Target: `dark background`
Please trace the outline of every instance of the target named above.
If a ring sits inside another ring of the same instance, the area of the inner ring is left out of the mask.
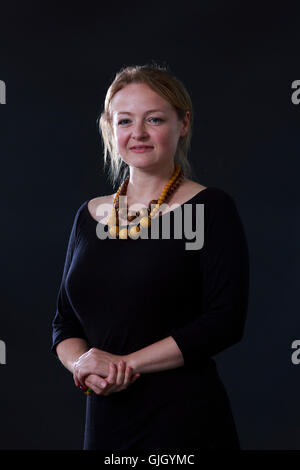
[[[86,199],[113,192],[103,171],[102,145],[95,121],[102,109],[106,91],[118,70],[125,65],[143,64],[152,60],[168,64],[171,70],[187,87],[194,105],[195,123],[190,157],[197,181],[203,185],[220,187],[234,197],[247,235],[250,255],[250,300],[245,335],[241,342],[215,357],[231,402],[243,449],[300,449],[299,366],[291,362],[293,340],[300,338],[299,317],[299,206],[300,106],[292,103],[292,82],[300,79],[300,8],[286,2],[253,4],[254,3],[211,1],[174,3],[170,1],[156,3],[135,1],[121,3],[99,2],[97,7],[85,1],[79,5],[54,2],[14,2],[1,6],[0,59],[0,79],[6,82],[7,104],[0,106],[1,201],[1,304],[0,337],[7,345],[7,364],[0,366],[0,449],[82,449],[85,396],[75,388],[71,374],[50,354],[51,328],[69,234],[76,211]]]

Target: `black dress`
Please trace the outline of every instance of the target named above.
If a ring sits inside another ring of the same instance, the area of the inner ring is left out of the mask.
[[[208,187],[197,194],[183,205],[152,220],[153,227],[158,227],[158,239],[151,238],[150,229],[146,229],[149,238],[121,239],[105,238],[95,230],[100,227],[102,235],[109,227],[99,224],[89,213],[86,200],[76,212],[70,236],[62,279],[57,300],[57,310],[53,322],[52,352],[56,355],[56,346],[60,341],[72,337],[85,338],[89,345],[114,354],[127,355],[169,336],[175,340],[184,357],[184,366],[152,373],[143,373],[128,389],[105,396],[93,394],[87,397],[84,450],[161,450],[240,449],[240,444],[227,393],[219,376],[213,356],[240,341],[243,335],[248,305],[249,275],[249,253],[243,226],[232,197],[220,188]],[[195,222],[200,220],[201,208],[204,208],[204,245],[196,249],[186,248],[186,242],[193,243],[184,226],[184,220],[193,221],[192,229],[201,232]],[[165,238],[162,228],[167,218],[170,223],[170,238]],[[178,219],[182,227],[182,238],[177,238]]]

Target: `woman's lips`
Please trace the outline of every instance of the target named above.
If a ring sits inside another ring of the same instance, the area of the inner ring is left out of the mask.
[[[132,152],[137,153],[143,153],[151,151],[153,148],[154,147],[146,146],[144,147],[134,147],[130,149]]]

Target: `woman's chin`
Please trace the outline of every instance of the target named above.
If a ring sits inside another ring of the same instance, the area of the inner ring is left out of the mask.
[[[144,169],[152,167],[158,163],[157,159],[150,158],[145,155],[138,155],[138,158],[132,158],[128,159],[124,162],[128,163],[126,164],[132,167]]]

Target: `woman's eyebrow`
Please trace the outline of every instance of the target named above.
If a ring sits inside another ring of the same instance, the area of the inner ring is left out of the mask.
[[[144,114],[144,115],[148,114],[152,112],[164,112],[163,110],[157,109],[153,109],[146,111]],[[121,111],[117,113],[118,115],[123,114],[133,115],[132,114],[134,113],[123,111]]]

